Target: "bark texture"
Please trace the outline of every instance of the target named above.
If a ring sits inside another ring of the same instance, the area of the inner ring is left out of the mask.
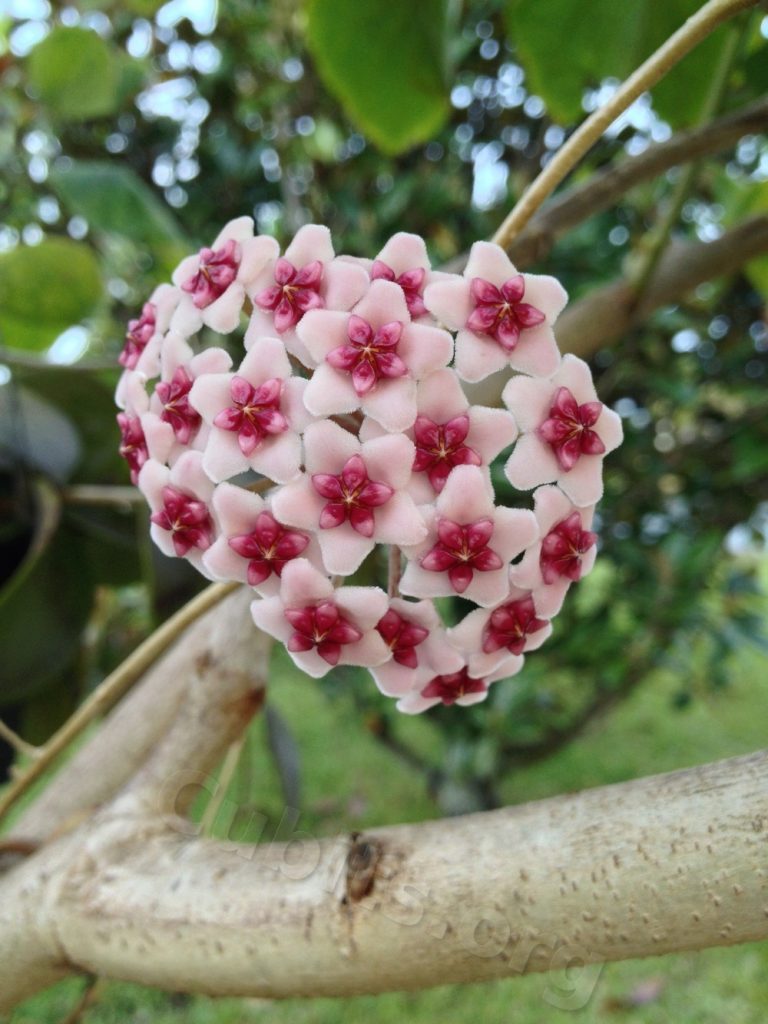
[[[768,935],[768,751],[688,770],[463,818],[376,830],[364,836],[321,840],[298,834],[292,843],[250,846],[201,840],[191,835],[189,822],[171,818],[138,819],[111,810],[6,875],[0,883],[0,1009],[9,1009],[22,997],[49,983],[63,967],[184,991],[249,996],[343,995],[425,987],[756,940]]]

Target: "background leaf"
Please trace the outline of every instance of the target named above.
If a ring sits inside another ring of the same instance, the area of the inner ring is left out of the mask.
[[[585,89],[611,77],[624,79],[692,15],[701,7],[699,0],[623,0],[591,0],[588,6],[569,0],[508,0],[506,11],[509,36],[527,73],[533,91],[544,99],[552,116],[563,123],[570,123],[583,117],[582,95]],[[659,114],[673,126],[688,124],[696,120],[705,102],[712,73],[725,42],[728,26],[723,26],[681,61],[653,91],[654,105]],[[552,58],[563,49],[563,40],[567,40],[567,50],[559,61]]]
[[[0,327],[3,343],[16,348],[39,350],[45,348],[66,328],[78,323],[92,313],[104,294],[97,257],[87,245],[64,238],[49,238],[36,247],[20,247],[0,256]]]
[[[24,560],[0,591],[0,648],[3,652],[2,683],[0,690],[0,704],[17,700],[38,691],[65,668],[77,650],[92,605],[93,584],[79,563],[79,544],[77,538],[59,526],[60,506],[56,491],[41,479],[34,484],[34,503],[37,516],[35,530]]]
[[[387,0],[309,0],[308,43],[321,77],[343,106],[350,119],[385,153],[398,154],[426,140],[443,125],[449,110],[446,58],[449,5],[447,0],[423,0],[415,4],[393,4]]]
[[[0,468],[10,470],[20,465],[37,472],[42,472],[58,483],[66,482],[82,454],[82,447],[76,430],[69,418],[56,408],[25,387],[19,387],[14,380],[0,387]]]
[[[128,166],[104,161],[80,161],[72,163],[64,169],[54,169],[50,177],[51,183],[71,213],[82,215],[95,229],[124,236],[137,243],[158,248],[169,245],[176,252],[183,254],[186,244],[183,233],[169,209]]]
[[[51,112],[66,120],[77,121],[110,114],[116,109],[118,77],[110,46],[93,31],[77,27],[59,27],[53,29],[46,38],[33,49],[29,57],[28,71],[30,83]]]

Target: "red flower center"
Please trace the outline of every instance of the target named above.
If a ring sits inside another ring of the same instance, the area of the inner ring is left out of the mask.
[[[423,642],[429,634],[428,630],[402,617],[391,608],[377,624],[376,629],[392,651],[394,660],[403,666],[413,669],[418,668],[418,658],[415,648]]]
[[[471,283],[470,294],[475,306],[466,323],[466,327],[473,331],[493,337],[507,352],[513,351],[517,345],[522,331],[536,326],[544,322],[546,316],[542,311],[530,304],[522,302],[525,291],[525,281],[523,275],[517,274],[498,287],[481,278],[474,278]]]
[[[178,367],[175,372],[170,382],[159,382],[156,387],[156,393],[162,403],[163,409],[160,415],[161,419],[170,424],[178,441],[182,444],[188,444],[198,429],[201,423],[201,415],[191,406],[188,396],[194,382],[183,367]]]
[[[575,510],[565,519],[553,526],[542,542],[540,556],[540,568],[545,584],[552,584],[562,577],[575,581],[580,580],[582,556],[597,543],[597,533],[582,529],[581,514]]]
[[[342,646],[358,642],[362,637],[362,632],[341,615],[333,602],[323,601],[316,605],[297,609],[285,609],[285,617],[294,630],[286,645],[288,650],[294,652],[302,652],[316,648],[319,656],[332,665],[336,665],[340,658]]]
[[[599,436],[592,428],[599,417],[603,407],[601,402],[595,401],[579,405],[570,390],[565,387],[560,387],[555,394],[548,419],[544,421],[538,429],[539,436],[552,447],[562,471],[567,472],[571,470],[583,454],[596,455],[604,453],[605,447]]]
[[[464,444],[470,425],[470,419],[466,413],[452,419],[443,424],[438,424],[424,416],[417,417],[414,426],[414,437],[416,452],[413,467],[413,472],[427,472],[431,485],[438,494],[442,490],[451,471],[456,465],[481,465],[482,461],[478,453],[473,449]]]
[[[547,620],[537,618],[533,598],[529,596],[504,604],[492,613],[483,631],[483,651],[488,654],[505,648],[515,655],[522,654],[529,635],[542,629],[547,625]]]
[[[128,330],[126,335],[124,348],[118,358],[120,364],[127,369],[134,369],[141,355],[155,332],[156,326],[156,308],[153,303],[148,302],[143,305],[141,316],[137,319],[133,319],[128,322]]]
[[[263,311],[273,311],[275,328],[280,334],[295,326],[310,309],[324,308],[324,302],[319,292],[322,281],[323,265],[319,260],[313,261],[298,269],[287,259],[281,258],[276,261],[274,277],[276,284],[260,292],[255,296],[254,301]]]
[[[426,271],[422,268],[413,268],[397,276],[392,268],[381,260],[375,260],[371,270],[371,280],[381,279],[393,282],[399,285],[402,289],[409,313],[414,320],[423,315],[427,312],[423,299],[423,287],[426,275]]]
[[[229,546],[238,554],[248,560],[247,577],[250,586],[257,586],[274,573],[279,578],[286,563],[302,554],[309,542],[309,537],[301,532],[288,529],[274,519],[269,512],[263,511],[257,516],[253,530],[248,534],[233,537],[228,540]]]
[[[399,378],[407,374],[408,370],[406,365],[397,353],[397,349],[404,325],[397,320],[384,324],[375,331],[369,323],[353,313],[349,319],[347,331],[349,342],[330,351],[326,357],[328,363],[338,370],[350,373],[356,393],[361,397],[369,393],[382,378],[387,379]]]
[[[208,507],[204,502],[167,485],[162,491],[163,508],[151,516],[151,521],[164,530],[171,532],[174,546],[177,556],[182,557],[192,548],[203,550],[209,547],[213,539],[213,526]]]
[[[267,436],[278,434],[287,430],[289,425],[286,418],[280,411],[280,405],[283,380],[276,378],[268,380],[256,388],[243,378],[235,375],[232,380],[230,390],[234,405],[218,413],[214,419],[214,425],[222,429],[237,433],[239,446],[244,456],[250,457]]]
[[[215,251],[209,248],[200,249],[198,271],[181,285],[182,289],[192,295],[194,305],[200,309],[204,309],[218,299],[236,279],[241,259],[241,249],[237,242],[230,239],[219,249]]]
[[[368,538],[373,537],[375,521],[372,509],[384,505],[394,494],[393,488],[384,483],[370,480],[363,459],[359,454],[348,459],[339,475],[327,474],[313,474],[312,483],[319,496],[330,499],[321,512],[319,524],[322,529],[334,528],[348,520],[355,531]]]
[[[119,448],[119,455],[125,459],[129,466],[131,482],[136,485],[140,469],[149,457],[146,441],[139,417],[132,417],[122,412],[117,414],[117,420],[121,434],[121,440]]]
[[[488,546],[494,527],[493,519],[485,518],[470,524],[461,525],[447,519],[440,519],[438,523],[438,542],[421,560],[420,565],[424,570],[438,572],[448,571],[449,579],[456,593],[463,594],[471,582],[475,571],[490,571],[502,568],[503,563],[499,555]]]
[[[422,690],[421,695],[426,698],[439,698],[442,703],[447,706],[453,705],[457,700],[468,694],[485,692],[487,688],[485,680],[469,676],[468,668],[464,667],[459,672],[435,676]]]

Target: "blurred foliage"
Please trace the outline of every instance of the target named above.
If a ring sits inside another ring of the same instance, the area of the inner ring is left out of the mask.
[[[699,5],[693,0],[591,4],[589,18],[576,0],[453,3],[437,0],[408,7],[329,0],[270,4],[261,0],[130,0],[89,0],[53,9],[47,0],[15,0],[0,27],[0,414],[0,547],[6,580],[0,592],[0,712],[22,730],[42,736],[147,630],[202,583],[187,565],[162,559],[148,544],[144,509],[127,501],[93,507],[78,497],[78,485],[128,485],[128,472],[117,457],[112,394],[125,323],[186,250],[211,240],[226,220],[245,213],[284,242],[307,220],[328,223],[341,250],[371,256],[396,229],[423,233],[438,264],[489,234],[579,117],[656,45]],[[339,672],[322,684],[331,696],[354,680],[360,718],[370,733],[428,776],[445,810],[491,805],[498,799],[496,782],[513,768],[547,756],[642,683],[655,665],[672,666],[680,678],[670,715],[683,712],[704,686],[723,686],[725,654],[742,643],[766,643],[756,573],[765,541],[768,433],[764,411],[768,334],[762,314],[768,275],[764,258],[731,279],[701,286],[595,357],[599,392],[624,418],[627,442],[608,462],[606,498],[600,508],[601,560],[558,617],[553,638],[515,681],[494,687],[488,703],[467,711],[445,709],[429,714],[446,741],[439,761],[431,761],[387,701],[352,672]],[[647,99],[637,102],[585,160],[577,177],[668,137],[672,128],[697,121],[716,66],[725,76],[722,110],[734,109],[762,94],[768,50],[757,14],[738,21],[738,58],[723,68],[725,29],[718,32]],[[631,266],[661,218],[675,174],[636,187],[619,206],[586,221],[559,242],[546,264],[577,298]],[[676,233],[706,241],[745,217],[764,210],[768,154],[763,141],[748,136],[730,153],[700,166]],[[286,779],[292,770],[290,737],[275,719],[272,739]]]

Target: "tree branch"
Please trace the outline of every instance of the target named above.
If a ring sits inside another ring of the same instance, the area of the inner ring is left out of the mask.
[[[319,841],[303,833],[291,843],[254,846],[190,839],[189,824],[102,816],[82,832],[40,852],[0,880],[0,1010],[7,1010],[54,978],[63,967],[170,989],[219,995],[282,997],[349,994],[421,988],[757,940],[768,936],[768,877],[764,852],[768,823],[768,751],[711,765],[477,815],[373,831],[365,836]]]
[[[194,679],[199,687],[200,666],[209,660],[207,652],[216,647],[216,638],[228,622],[240,622],[240,634],[234,647],[242,646],[242,653],[234,653],[238,660],[254,654],[250,641],[258,635],[243,604],[247,590],[240,588],[187,627],[167,652],[151,666],[135,689],[119,704],[48,784],[33,803],[21,813],[13,828],[13,835],[40,842],[81,819],[84,812],[90,813],[113,797],[145,763],[160,739],[167,736],[187,699],[187,691]],[[212,679],[216,680],[219,652],[209,663]]]
[[[249,588],[240,587],[229,599],[225,614],[218,616],[204,645],[198,647],[193,671],[186,682],[183,702],[168,731],[155,746],[149,757],[113,805],[114,813],[184,815],[200,788],[210,783],[209,774],[263,704],[273,639],[256,628],[249,612],[253,596]]]
[[[746,134],[764,131],[768,126],[768,100],[762,100],[746,108],[702,127],[677,133],[665,142],[650,147],[639,155],[627,158],[592,175],[588,181],[561,193],[539,212],[522,232],[508,246],[507,251],[516,266],[524,267],[545,258],[558,238],[567,231],[592,216],[615,205],[629,190],[643,182],[659,176],[671,168],[730,148]],[[460,264],[450,269],[462,269],[466,259],[464,255]]]
[[[238,584],[227,583],[211,585],[189,602],[146,639],[134,652],[105,679],[36,754],[35,758],[0,796],[0,822],[6,814],[94,719],[108,712],[181,633],[234,589]]]

